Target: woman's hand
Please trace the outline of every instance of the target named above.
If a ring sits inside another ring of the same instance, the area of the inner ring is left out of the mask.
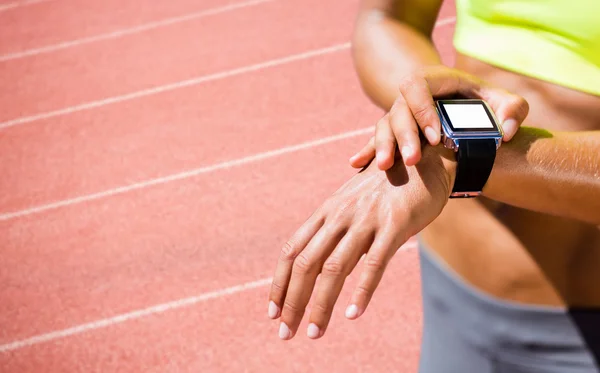
[[[389,261],[400,246],[425,227],[439,215],[446,203],[454,182],[455,164],[451,152],[439,146],[434,148],[429,146],[423,152],[423,159],[417,166],[407,167],[399,162],[385,172],[378,170],[373,164],[353,177],[328,199],[300,228],[284,245],[277,264],[270,294],[268,313],[272,319],[281,317],[279,336],[285,340],[292,338],[296,333],[316,283],[317,276],[321,275],[318,289],[309,319],[308,336],[312,338],[321,338],[327,328],[334,306],[346,279],[365,253],[364,270],[346,310],[346,318],[355,319],[364,313]]]
[[[394,163],[395,157],[401,156],[407,166],[415,165],[421,159],[421,146],[419,136],[419,127],[431,145],[436,145],[440,142],[441,126],[434,104],[434,98],[438,98],[459,95],[465,98],[476,98],[486,100],[496,115],[504,130],[504,141],[509,141],[517,131],[528,113],[529,107],[525,99],[496,87],[462,71],[442,66],[426,67],[406,77],[399,84],[400,93],[389,113],[378,122],[375,135],[360,151],[350,158],[350,164],[356,168],[362,168],[375,157],[377,165],[381,170],[388,170]],[[400,149],[400,154],[395,154],[396,148]]]

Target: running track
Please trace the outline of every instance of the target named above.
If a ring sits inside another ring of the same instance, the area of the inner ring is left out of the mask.
[[[364,98],[352,68],[348,44],[358,0],[183,0],[164,2],[148,0],[0,0],[0,331],[0,372],[411,372],[416,370],[421,326],[418,266],[414,244],[410,243],[397,253],[367,313],[355,323],[343,319],[344,307],[357,276],[350,277],[326,336],[317,342],[305,338],[305,323],[293,342],[281,342],[277,336],[277,324],[266,317],[268,285],[281,244],[328,195],[353,174],[346,160],[367,139],[380,112]],[[453,1],[449,1],[441,12],[434,37],[446,63],[452,64]]]

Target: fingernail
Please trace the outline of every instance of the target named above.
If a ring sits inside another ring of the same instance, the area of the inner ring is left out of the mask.
[[[348,306],[345,312],[345,314],[346,318],[353,319],[357,317],[358,315],[358,308],[356,305],[352,304],[353,305]]]
[[[424,129],[425,135],[430,143],[434,143],[436,142],[438,137],[436,131],[431,126],[429,126]]]
[[[274,319],[278,317],[279,315],[280,310],[278,306],[272,301],[269,302],[268,310],[268,314],[269,318]]]
[[[413,151],[411,146],[407,145],[406,145],[402,147],[401,152],[402,156],[404,160],[405,161],[413,155]]]
[[[281,322],[280,325],[279,331],[279,335],[280,339],[285,340],[287,340],[291,338],[292,334],[288,326],[283,322]]]
[[[307,336],[312,339],[315,339],[319,337],[320,335],[320,329],[316,324],[312,323],[311,322],[308,326],[307,331]]]

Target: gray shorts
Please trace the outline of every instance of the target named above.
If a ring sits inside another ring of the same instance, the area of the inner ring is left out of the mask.
[[[419,373],[596,373],[600,372],[595,360],[600,350],[600,311],[581,310],[576,311],[555,307],[535,306],[509,302],[487,295],[466,283],[433,252],[420,243],[424,323]]]

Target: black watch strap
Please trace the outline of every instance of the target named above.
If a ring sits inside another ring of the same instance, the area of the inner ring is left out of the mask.
[[[468,194],[471,192],[481,192],[491,173],[496,155],[496,141],[493,139],[470,139],[468,140],[460,140],[457,157],[457,169],[456,176],[451,198],[475,197],[478,194]]]

